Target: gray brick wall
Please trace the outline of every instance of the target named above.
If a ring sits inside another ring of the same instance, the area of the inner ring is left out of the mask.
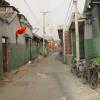
[[[98,12],[97,5],[95,6],[94,7],[92,11],[92,15],[93,17],[92,24],[93,34],[93,38],[100,37],[100,32],[99,25]]]

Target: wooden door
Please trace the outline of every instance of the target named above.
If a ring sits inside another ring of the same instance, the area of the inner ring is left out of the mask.
[[[3,72],[7,72],[8,68],[7,69],[8,61],[8,49],[7,42],[7,38],[2,38],[2,46],[3,58]]]

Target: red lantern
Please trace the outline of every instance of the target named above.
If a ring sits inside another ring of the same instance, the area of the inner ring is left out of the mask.
[[[50,42],[48,44],[48,48],[52,48],[52,46]]]
[[[27,27],[27,25],[21,27],[16,31],[16,35],[22,35],[25,31]]]

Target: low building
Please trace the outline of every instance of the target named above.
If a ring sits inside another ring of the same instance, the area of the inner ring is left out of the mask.
[[[83,17],[78,18],[78,24],[79,28],[78,26],[79,34],[79,43],[80,59],[90,58],[96,56],[100,56],[100,45],[99,47],[100,41],[100,19],[99,21],[100,17],[100,11],[99,13],[100,8],[100,4],[99,0],[86,0],[86,3],[84,8]],[[68,53],[65,55],[67,56],[66,61],[67,63],[71,63],[74,57],[75,59],[76,55],[76,39],[75,28],[75,24],[74,19],[71,23],[70,28],[69,26],[69,31],[65,33],[65,41],[68,41],[64,43],[67,47]]]
[[[90,16],[90,23],[92,26],[92,34],[91,32],[92,36],[92,42],[91,40],[92,48],[93,56],[100,56],[100,45],[99,47],[100,41],[100,0],[90,0],[90,1],[87,6],[87,10]]]
[[[10,5],[9,3],[4,0],[1,0],[0,3],[0,74],[11,71],[13,69],[17,68],[22,65],[26,63],[30,60],[34,59],[37,55],[37,48],[34,44],[33,37],[32,27],[29,23],[27,19],[26,19],[24,15],[19,14],[19,12],[15,7],[11,6]],[[26,31],[21,35],[16,35],[16,31],[21,27],[24,25],[22,24],[26,25],[25,24],[27,25]],[[22,22],[22,18],[24,22],[25,22],[27,23],[23,23]]]

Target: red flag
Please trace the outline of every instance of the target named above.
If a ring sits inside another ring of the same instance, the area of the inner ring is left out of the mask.
[[[24,33],[27,27],[27,25],[21,27],[16,31],[16,35],[20,35]]]

